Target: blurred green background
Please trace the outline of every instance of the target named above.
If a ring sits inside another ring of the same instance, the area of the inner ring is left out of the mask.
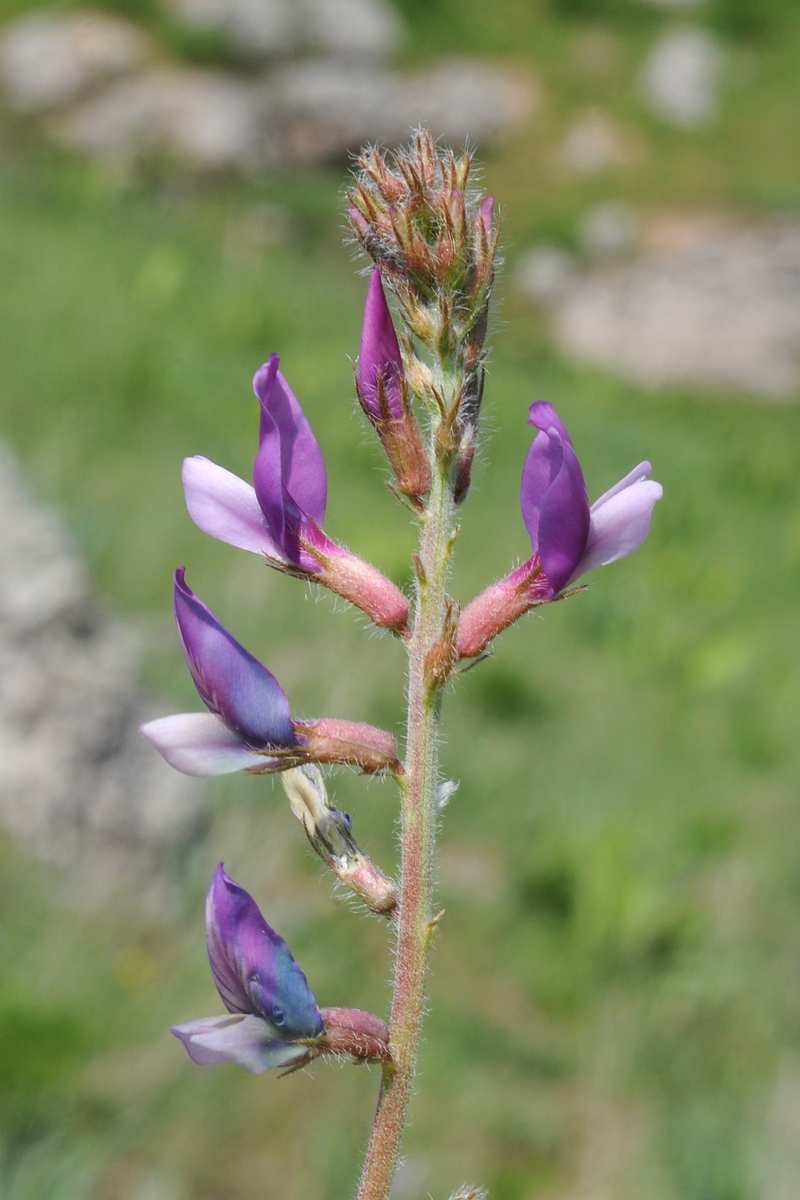
[[[620,197],[640,207],[713,208],[755,217],[800,208],[800,8],[790,0],[713,0],[696,17],[723,35],[731,59],[718,123],[697,133],[674,133],[647,114],[633,81],[662,14],[634,0],[404,0],[409,64],[454,51],[499,58],[535,75],[543,96],[531,123],[478,159],[504,214],[506,267],[497,288],[483,455],[464,514],[453,591],[466,600],[528,551],[516,497],[532,400],[551,399],[570,429],[594,497],[647,456],[665,493],[641,553],[594,576],[588,592],[526,621],[498,642],[494,659],[461,678],[446,701],[444,770],[462,784],[442,819],[440,899],[446,913],[435,950],[419,1082],[406,1143],[405,1200],[444,1200],[463,1179],[484,1183],[494,1200],[791,1200],[800,1193],[800,738],[800,410],[794,405],[665,389],[654,393],[566,365],[553,354],[544,322],[507,283],[516,258],[537,237],[572,245],[587,206]],[[61,505],[106,605],[145,620],[151,643],[146,683],[178,710],[198,706],[170,625],[171,570],[185,562],[192,586],[283,683],[298,715],[334,715],[402,728],[403,652],[389,637],[374,638],[358,617],[195,530],[184,510],[179,478],[182,457],[201,452],[246,477],[254,454],[256,419],[249,378],[276,349],[325,451],[330,477],[329,532],[404,583],[414,530],[384,486],[381,458],[354,405],[351,378],[365,285],[343,240],[344,168],[244,183],[195,184],[178,175],[122,186],[3,125],[0,194],[0,427],[43,497]],[[193,1068],[167,1026],[219,1010],[203,947],[202,896],[216,860],[251,891],[297,955],[320,1002],[388,1010],[391,953],[385,928],[337,901],[272,781],[237,777],[212,785],[210,834],[175,869],[174,902],[155,912],[124,895],[100,908],[65,901],[64,880],[6,841],[0,849],[0,1194],[7,1200],[344,1200],[354,1188],[379,1081],[374,1071],[323,1066],[285,1080]],[[634,162],[579,180],[565,175],[554,150],[572,116],[595,102],[626,126],[642,149]],[[339,774],[332,787],[366,848],[389,869],[396,865],[396,797],[391,786]],[[236,233],[263,204],[291,212],[291,235],[283,245],[240,248]],[[587,36],[614,48],[601,72],[580,67]]]

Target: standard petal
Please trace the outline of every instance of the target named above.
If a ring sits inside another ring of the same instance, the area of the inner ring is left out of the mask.
[[[403,415],[402,389],[403,367],[399,344],[381,281],[380,271],[376,268],[372,274],[368,289],[363,320],[357,370],[359,386],[367,414],[372,421],[378,422],[384,419],[379,400],[379,379],[383,380],[390,418],[400,420]]]
[[[256,1075],[273,1068],[292,1066],[307,1057],[308,1048],[276,1039],[273,1031],[267,1022],[256,1016],[227,1015],[223,1017],[202,1019],[171,1028],[171,1032],[183,1043],[192,1061],[199,1065],[216,1065],[231,1061]]]
[[[229,728],[255,747],[287,747],[295,744],[288,699],[274,676],[236,641],[185,583],[182,567],[175,574],[175,615],[185,654],[194,682],[203,701],[212,712],[218,714]]]
[[[172,767],[188,775],[203,777],[213,777],[258,766],[263,769],[265,760],[225,725],[221,718],[211,713],[186,713],[156,719],[141,726],[140,732]]]
[[[282,938],[268,925],[252,897],[225,874],[223,866],[219,863],[211,882],[206,903],[206,931],[209,959],[215,982],[225,1005],[232,1012],[256,1014],[271,1024],[275,1037],[306,1038],[318,1036],[322,1029],[322,1021],[316,1001],[309,988],[305,977]]]
[[[585,550],[571,578],[575,579],[598,567],[612,563],[633,553],[642,545],[649,531],[653,508],[664,492],[661,485],[651,480],[640,480],[613,495],[599,507],[595,506],[592,511],[590,529]]]
[[[283,375],[278,369],[278,356],[273,354],[270,359],[257,373],[253,381],[254,390],[261,404],[262,416],[268,413],[280,434],[281,458],[281,475],[283,487],[300,512],[309,516],[321,526],[324,522],[327,496],[327,481],[324,458],[305,414]],[[266,427],[262,421],[262,435]]]
[[[201,456],[195,456],[184,461],[182,475],[187,508],[194,523],[204,532],[217,539],[242,549],[279,559],[283,557],[282,552],[268,530],[254,490],[251,486],[230,472]]]

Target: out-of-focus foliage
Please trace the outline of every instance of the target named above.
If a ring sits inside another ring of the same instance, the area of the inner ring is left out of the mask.
[[[610,1196],[617,1200],[762,1200],[795,1176],[800,1086],[800,808],[798,801],[800,694],[800,409],[684,392],[643,393],[614,379],[571,369],[553,358],[541,320],[501,280],[486,404],[489,438],[465,513],[453,589],[466,600],[528,550],[516,499],[531,400],[547,397],[566,420],[595,496],[646,456],[666,491],[643,551],[593,577],[588,592],[527,621],[497,644],[496,657],[463,675],[447,699],[445,768],[462,782],[442,819],[442,924],[431,983],[431,1009],[407,1151],[422,1194],[447,1196],[464,1177],[486,1182],[493,1200]],[[3,429],[45,497],[60,502],[107,603],[145,618],[154,644],[148,682],[178,708],[199,705],[177,649],[169,610],[172,568],[185,562],[192,586],[288,689],[297,715],[335,715],[398,727],[402,713],[402,648],[245,555],[201,537],[184,512],[178,475],[182,456],[199,452],[246,476],[256,448],[252,371],[277,349],[330,464],[330,531],[404,583],[414,531],[384,485],[380,456],[356,411],[350,378],[365,285],[341,245],[341,173],[203,188],[169,177],[126,188],[27,145],[10,126],[3,134],[0,204],[0,408]],[[171,904],[161,914],[124,901],[99,908],[6,843],[0,864],[0,1191],[13,1200],[338,1200],[351,1192],[378,1085],[368,1070],[322,1068],[284,1081],[192,1067],[167,1026],[218,1011],[202,945],[202,897],[214,863],[222,858],[289,942],[321,1004],[357,1004],[385,1014],[391,958],[385,929],[332,900],[281,794],[268,779],[240,778],[216,786],[210,838],[181,865]],[[485,161],[485,182],[505,210],[508,266],[534,237],[573,243],[586,206],[619,195],[636,206],[727,207],[759,216],[800,206],[799,17],[787,8],[783,33],[730,43],[734,66],[717,127],[692,135],[670,133],[646,114],[634,81],[659,19],[650,9],[625,18],[507,0],[404,2],[413,26],[409,55],[445,49],[512,56],[541,80],[542,101],[531,126]],[[569,121],[596,102],[627,128],[639,151],[628,165],[587,180],[566,175],[556,152]],[[332,787],[365,846],[388,868],[396,863],[392,787],[339,775]],[[277,205],[291,215],[283,245],[251,237]],[[729,2],[696,18],[755,11]],[[778,0],[758,7],[784,21]]]

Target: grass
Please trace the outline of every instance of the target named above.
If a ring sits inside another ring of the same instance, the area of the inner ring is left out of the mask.
[[[572,369],[552,356],[544,327],[501,280],[487,403],[488,443],[466,509],[453,590],[466,600],[527,550],[515,493],[528,440],[526,405],[546,395],[567,421],[595,496],[646,456],[666,490],[645,549],[595,577],[588,592],[504,635],[494,659],[464,676],[447,700],[445,766],[462,784],[443,818],[441,896],[446,912],[431,981],[431,1009],[407,1156],[424,1192],[443,1199],[465,1177],[485,1182],[494,1200],[608,1196],[622,1200],[756,1200],[792,1169],[792,1118],[800,1034],[796,996],[800,894],[797,725],[800,717],[800,637],[795,609],[800,570],[800,409],[683,392],[644,393],[611,377]],[[413,531],[384,486],[380,456],[354,410],[349,357],[356,352],[363,285],[341,243],[341,173],[200,188],[178,179],[125,190],[6,131],[0,207],[0,409],[3,429],[44,498],[60,504],[106,604],[146,621],[153,644],[146,679],[177,707],[197,705],[171,634],[170,571],[186,562],[190,583],[286,686],[297,714],[369,719],[396,729],[402,717],[402,654],[389,638],[372,638],[359,619],[197,532],[183,510],[178,471],[183,455],[200,452],[245,475],[252,464],[256,419],[248,380],[269,351],[277,348],[329,461],[331,532],[403,582]],[[378,1082],[368,1071],[326,1069],[285,1081],[193,1069],[165,1031],[170,1023],[217,1011],[202,944],[202,893],[220,856],[291,944],[321,1002],[386,1009],[389,954],[384,930],[332,900],[273,784],[247,777],[212,788],[212,831],[185,864],[164,913],[144,911],[134,899],[97,910],[74,902],[66,883],[10,845],[2,847],[0,950],[0,1190],[11,1200],[339,1200],[351,1192]],[[533,238],[571,239],[588,204],[619,195],[642,207],[731,207],[755,215],[792,206],[800,188],[796,63],[798,23],[729,44],[735,73],[719,127],[692,137],[668,133],[643,112],[632,81],[660,20],[652,11],[612,6],[603,20],[511,0],[486,6],[405,3],[416,24],[407,55],[486,50],[536,74],[543,96],[536,119],[486,160],[485,180],[506,209],[509,265]],[[555,150],[570,120],[594,103],[611,113],[643,150],[635,163],[587,182],[566,178]],[[390,787],[338,775],[335,792],[378,862],[395,864],[394,802]],[[278,206],[290,214],[291,234],[270,246],[250,232]],[[577,68],[587,36],[612,49],[599,76]]]

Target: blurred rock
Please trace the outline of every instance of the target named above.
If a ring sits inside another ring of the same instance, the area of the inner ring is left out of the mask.
[[[632,264],[608,268],[573,281],[571,286],[552,297],[559,347],[570,357],[585,363],[610,369],[645,387],[671,384],[717,388],[779,398],[793,394],[800,388],[800,223],[746,228],[723,220],[681,221],[674,217],[642,232],[646,252]]]
[[[365,57],[387,59],[398,50],[402,35],[402,28],[397,12],[384,0],[295,0],[302,15],[304,41],[317,53],[336,55],[361,60]]]
[[[298,64],[284,71],[277,84],[277,100],[282,113],[283,153],[290,163],[303,164],[340,158],[369,142],[392,146],[407,140],[413,127],[424,124],[445,140],[458,144],[468,140],[487,142],[530,113],[534,100],[533,87],[499,68],[479,62],[452,60],[425,74],[410,79],[395,73],[329,59]]]
[[[255,169],[273,162],[276,154],[274,137],[265,100],[258,86],[228,74],[184,68],[156,68],[142,75],[119,81],[82,105],[65,114],[51,125],[54,137],[63,144],[109,164],[128,165],[157,150],[170,154],[201,172],[228,169]]]
[[[666,121],[677,126],[688,128],[701,126],[713,120],[718,108],[718,83],[724,56],[719,41],[706,31],[690,29],[668,32],[657,42],[645,64],[642,74],[642,86],[646,98],[655,112]]]
[[[117,869],[134,864],[151,871],[179,847],[195,837],[200,827],[202,792],[196,783],[169,769],[138,736],[138,725],[154,713],[135,682],[139,647],[130,627],[100,616],[89,600],[84,574],[56,517],[33,501],[10,454],[0,447],[0,788],[0,825],[10,836],[22,838],[43,857],[67,864],[80,863],[87,874],[112,876]]]
[[[581,225],[580,233],[582,246],[589,256],[596,258],[614,258],[629,254],[635,248],[639,227],[637,216],[633,207],[621,202],[611,202],[594,206],[586,215]]]
[[[311,52],[363,59],[370,58],[386,59],[397,50],[401,33],[400,21],[394,10],[383,0],[175,0],[175,11],[189,26],[219,31],[227,37],[233,49],[247,59],[265,59]]]
[[[148,44],[144,34],[128,22],[95,11],[68,15],[41,13],[23,17],[7,26],[0,41],[0,78],[12,107],[19,112],[33,112],[60,106],[78,97],[92,85],[112,75],[132,69],[144,59]]]
[[[562,159],[569,170],[578,175],[588,175],[596,173],[610,166],[626,162],[628,158],[622,138],[609,120],[599,113],[594,112],[572,125],[567,134],[561,149]]]
[[[547,304],[557,301],[565,295],[577,279],[578,275],[574,257],[565,250],[554,247],[540,247],[532,250],[522,257],[517,266],[514,276],[514,280],[517,290],[523,295],[540,302]]]

